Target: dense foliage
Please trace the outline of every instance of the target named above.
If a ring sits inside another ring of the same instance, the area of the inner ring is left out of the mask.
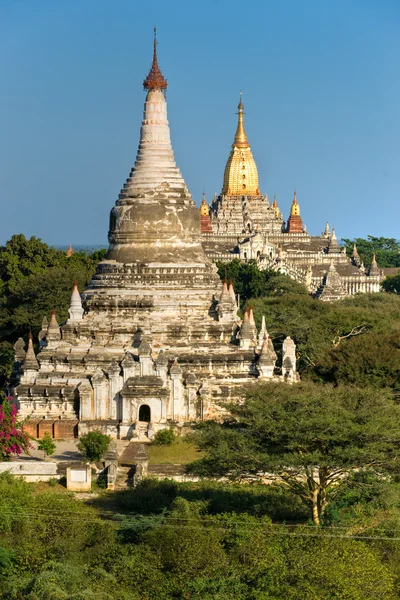
[[[175,431],[171,428],[167,429],[163,429],[157,432],[154,437],[153,444],[158,445],[171,445],[174,441],[176,439],[176,435]]]
[[[362,238],[346,239],[341,240],[345,243],[347,255],[351,256],[354,244],[356,244],[358,253],[361,259],[364,263],[366,267],[371,265],[373,254],[375,254],[378,265],[381,268],[392,267],[400,267],[400,245],[397,239],[381,237],[367,236],[367,239]]]
[[[97,430],[95,430],[81,436],[77,445],[78,449],[89,462],[96,462],[100,460],[107,450],[111,441],[111,437]]]
[[[400,269],[398,275],[387,276],[385,280],[382,283],[382,287],[386,292],[400,294]]]
[[[366,468],[381,472],[400,467],[400,407],[394,400],[390,391],[369,389],[346,388],[307,383],[296,384],[291,387],[287,385],[268,383],[254,386],[247,392],[245,403],[229,405],[229,414],[223,423],[207,422],[200,423],[193,434],[198,446],[206,453],[205,457],[191,464],[191,470],[201,475],[227,476],[238,479],[244,476],[273,477],[286,484],[309,508],[314,524],[319,525],[328,504],[328,493],[343,477]]]
[[[238,258],[228,263],[223,263],[217,262],[217,266],[219,275],[222,280],[226,279],[228,282],[232,280],[235,291],[240,297],[240,303],[242,307],[246,301],[260,297],[271,296],[279,297],[289,293],[307,295],[307,289],[303,285],[298,283],[286,275],[273,271],[259,271],[256,260],[250,260],[246,263],[242,263]]]
[[[279,498],[283,504],[286,498],[278,488],[272,492],[268,486],[232,486],[146,481],[133,491],[101,495],[90,507],[66,493],[61,493],[43,484],[37,487],[3,474],[0,478],[0,596],[7,600],[188,600],[316,600],[384,600],[393,600],[399,596],[398,579],[400,573],[398,505],[387,501],[387,482],[372,481],[369,497],[357,495],[356,480],[344,484],[331,518],[342,526],[334,532],[312,534],[307,524],[287,527],[272,522],[268,512],[271,503]],[[375,524],[357,525],[357,517],[351,518],[343,507],[348,496],[354,516],[373,502],[375,509]],[[383,530],[381,514],[384,510],[390,525]],[[110,521],[110,506],[121,514]],[[247,512],[247,508],[258,504],[258,513]],[[146,513],[138,514],[135,506],[140,506]]]
[[[73,283],[76,280],[81,291],[91,278],[99,261],[105,256],[105,250],[97,251],[90,255],[80,252],[73,253],[71,257],[67,257],[66,252],[50,247],[35,236],[27,240],[24,235],[20,234],[12,237],[4,246],[0,247],[0,387],[10,375],[13,361],[13,345],[19,336],[26,337],[30,328],[36,336],[40,329],[43,317],[49,317],[51,309],[55,308],[59,323],[67,318]]]
[[[280,297],[269,297],[259,298],[252,301],[257,325],[260,326],[262,315],[265,315],[267,327],[279,355],[283,341],[287,335],[291,336],[297,344],[297,366],[302,378],[308,378],[317,381],[379,388],[387,386],[400,391],[400,296],[383,294],[361,294],[333,303],[325,303],[308,296],[290,294]]]

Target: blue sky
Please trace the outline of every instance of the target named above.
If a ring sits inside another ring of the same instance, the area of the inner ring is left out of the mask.
[[[50,244],[106,244],[109,213],[135,159],[145,94],[141,87],[151,63],[153,25],[158,28],[159,62],[169,84],[167,99],[175,158],[197,203],[205,189],[208,199],[221,189],[224,166],[234,137],[239,90],[243,90],[248,135],[258,167],[261,190],[272,198],[275,193],[281,209],[287,217],[295,188],[304,221],[312,234],[320,234],[327,219],[341,237],[374,235],[400,238],[398,224],[400,113],[400,2],[394,0],[209,0],[147,0],[0,0],[1,83],[0,188],[1,195],[0,244],[16,233],[38,236]]]

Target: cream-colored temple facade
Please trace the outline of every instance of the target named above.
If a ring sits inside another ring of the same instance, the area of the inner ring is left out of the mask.
[[[208,207],[204,195],[200,210],[203,245],[207,256],[214,261],[228,262],[236,258],[242,261],[256,260],[260,269],[270,269],[284,273],[306,286],[311,294],[323,300],[334,300],[361,292],[378,292],[385,276],[376,263],[375,256],[370,268],[366,269],[360,260],[356,246],[351,257],[346,256],[345,249],[340,247],[334,229],[331,231],[327,222],[322,235],[312,237],[307,231],[300,214],[300,207],[295,191],[288,221],[285,221],[275,198],[272,203],[260,192],[257,168],[245,130],[243,101],[239,99],[237,129],[225,169],[221,194],[215,197]]]
[[[99,428],[115,437],[140,439],[151,438],[158,429],[212,417],[221,410],[220,404],[243,397],[243,386],[259,380],[292,381],[297,380],[295,343],[288,337],[283,343],[280,366],[276,369],[277,355],[263,321],[258,332],[251,309],[242,320],[238,316],[237,302],[232,283],[220,282],[215,265],[202,246],[199,213],[175,160],[171,144],[165,95],[167,84],[158,65],[155,41],[152,67],[144,83],[146,97],[136,161],[110,214],[108,256],[98,266],[92,281],[82,294],[74,286],[67,323],[59,325],[54,311],[49,322],[45,319],[39,336],[41,349],[36,357],[31,338],[26,349],[21,338],[15,345],[16,373],[20,380],[14,392],[23,418],[30,417],[30,429],[47,430],[54,436],[65,437],[78,429],[79,434]],[[247,155],[246,179],[253,190],[256,174],[255,163],[249,166]],[[232,191],[228,172],[227,191]],[[231,165],[239,159],[233,155]]]

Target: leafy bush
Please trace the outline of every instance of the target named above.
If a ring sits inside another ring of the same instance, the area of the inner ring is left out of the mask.
[[[171,445],[175,440],[177,436],[174,430],[170,428],[169,429],[165,429],[161,430],[156,433],[154,438],[153,443],[157,445]]]
[[[98,462],[104,454],[106,452],[111,441],[111,437],[98,430],[96,430],[84,435],[82,435],[77,445],[78,449],[89,462]]]
[[[47,456],[53,455],[56,449],[56,444],[49,433],[47,431],[39,442],[38,445],[38,450],[43,451],[44,453],[44,458],[47,454]]]

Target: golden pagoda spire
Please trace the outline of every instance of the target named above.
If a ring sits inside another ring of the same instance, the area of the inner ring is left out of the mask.
[[[294,190],[294,196],[287,225],[287,233],[303,233],[304,228],[303,225],[302,220],[300,216],[300,207],[297,201],[296,192]]]
[[[294,192],[294,197],[291,208],[290,215],[293,216],[300,216],[300,207],[297,201],[296,192],[295,190]]]
[[[202,199],[202,201],[200,209],[200,215],[203,216],[208,216],[209,214],[209,209],[206,201],[206,197],[205,192],[203,192]]]
[[[279,218],[280,216],[280,211],[277,203],[276,196],[277,195],[274,195],[274,199],[272,207],[273,207],[275,214],[276,218]]]
[[[235,136],[231,151],[225,168],[222,194],[230,196],[260,196],[260,191],[258,185],[258,174],[256,165],[251,150],[244,127],[244,107],[242,101],[242,92],[240,92],[240,101],[238,107],[238,122]]]
[[[250,148],[250,147],[244,127],[244,107],[242,101],[242,93],[240,90],[240,101],[238,107],[238,123],[234,141],[232,148]]]

